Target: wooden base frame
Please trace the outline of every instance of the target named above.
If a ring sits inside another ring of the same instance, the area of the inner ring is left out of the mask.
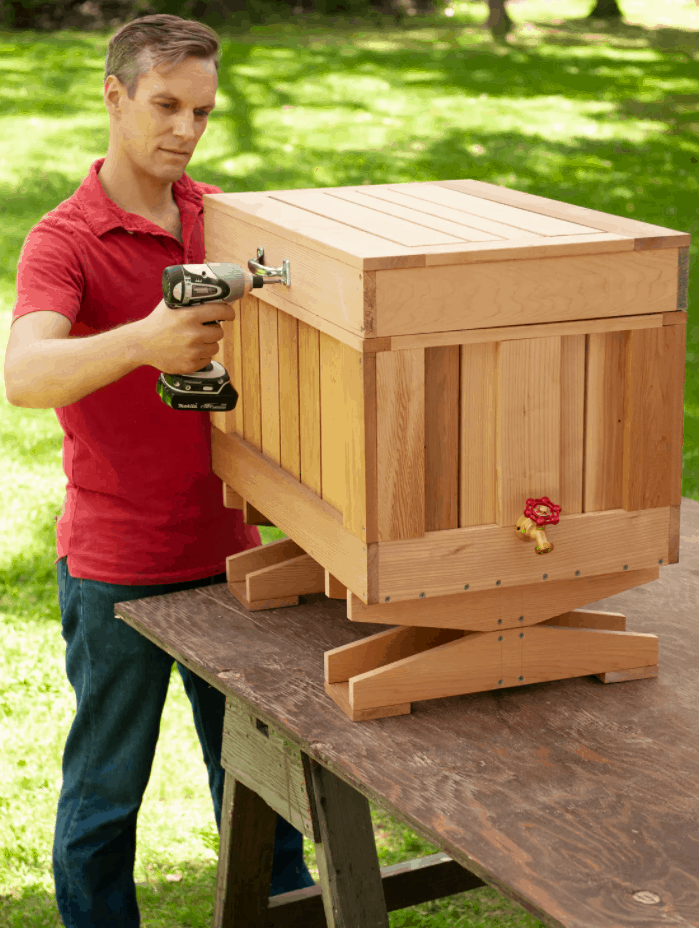
[[[300,595],[326,591],[326,571],[290,539],[283,539],[272,543],[245,551],[227,558],[226,565],[227,580],[230,591],[249,612],[298,604]]]
[[[327,652],[325,656],[325,690],[350,719],[357,721],[409,713],[412,701],[472,693],[586,675],[595,675],[603,682],[619,682],[657,676],[658,640],[656,635],[625,632],[625,616],[615,613],[576,610],[552,618],[533,626],[491,632],[399,626]]]

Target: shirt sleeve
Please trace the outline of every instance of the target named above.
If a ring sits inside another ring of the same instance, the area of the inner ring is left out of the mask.
[[[84,287],[84,275],[77,249],[75,233],[61,223],[41,220],[29,233],[23,245],[18,264],[17,277],[17,298],[13,312],[14,318],[38,311],[49,311],[59,313],[75,324],[81,305]]]

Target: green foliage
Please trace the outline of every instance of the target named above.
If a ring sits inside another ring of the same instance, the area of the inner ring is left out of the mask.
[[[480,25],[487,15],[484,2],[457,6],[453,19],[418,20],[408,28],[347,29],[310,16],[277,26],[263,25],[225,41],[218,108],[189,173],[228,190],[255,190],[471,177],[695,233],[698,201],[696,138],[697,127],[699,10],[691,0],[681,0],[664,10],[665,24],[657,23],[657,3],[640,0],[633,6],[638,23],[611,28],[585,22],[590,0],[560,0],[554,8],[543,0],[525,0],[510,9],[518,25],[509,45],[495,46]],[[53,528],[63,495],[59,429],[53,411],[15,409],[0,401],[0,725],[0,925],[19,928],[60,925],[52,896],[50,852],[62,748],[75,704],[63,670],[63,649],[55,591]],[[17,259],[24,235],[42,214],[70,195],[108,142],[101,98],[101,73],[107,34],[0,32],[0,210],[0,315],[7,333]],[[167,701],[155,765],[140,817],[136,874],[144,928],[210,925],[217,841],[203,766],[186,698],[176,675]],[[392,928],[539,925],[535,919],[491,889],[480,890],[391,915]],[[691,253],[683,493],[699,499],[699,322],[694,295],[698,286],[694,244]],[[410,830],[375,811],[374,820],[381,863],[392,863],[433,850]],[[281,534],[263,527],[265,542]]]

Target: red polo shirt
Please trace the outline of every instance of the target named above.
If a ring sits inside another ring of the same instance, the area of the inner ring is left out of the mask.
[[[67,555],[71,575],[118,584],[154,584],[200,579],[225,570],[225,557],[261,543],[256,528],[243,525],[241,512],[223,507],[221,481],[211,470],[209,414],[174,410],[164,404],[156,393],[157,370],[143,366],[77,402],[55,411],[65,434],[63,459],[67,482],[66,502],[57,530],[58,558]],[[74,324],[70,335],[94,334],[146,317],[162,299],[161,278],[165,266],[204,261],[202,194],[222,191],[184,176],[173,185],[173,194],[180,211],[183,243],[152,222],[121,209],[104,193],[97,176],[104,159],[99,159],[74,195],[46,215],[27,235],[18,266],[16,316],[43,309],[62,314]]]

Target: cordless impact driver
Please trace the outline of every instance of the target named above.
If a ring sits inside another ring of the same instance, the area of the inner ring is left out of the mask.
[[[245,272],[238,265],[223,263],[173,265],[165,268],[162,278],[163,298],[169,308],[184,308],[211,302],[234,302],[242,298],[245,292]],[[205,411],[228,411],[234,409],[238,399],[238,395],[224,366],[217,361],[213,361],[194,373],[184,374],[161,373],[157,383],[157,391],[163,401],[174,409]],[[252,275],[252,288],[263,287],[263,276]]]

